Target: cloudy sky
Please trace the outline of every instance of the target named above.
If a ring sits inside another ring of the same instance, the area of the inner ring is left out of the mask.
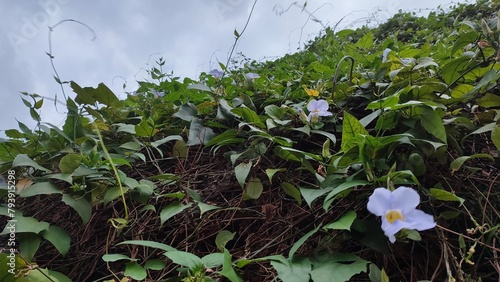
[[[62,91],[53,78],[54,73],[49,60],[48,28],[66,19],[82,22],[93,30],[96,36],[87,28],[75,22],[65,22],[55,27],[51,33],[54,64],[63,82],[73,80],[82,86],[95,86],[102,81],[122,99],[126,96],[122,87],[126,83],[126,91],[134,91],[137,86],[136,81],[147,78],[146,70],[161,56],[166,60],[164,70],[180,77],[197,78],[200,72],[206,72],[218,66],[218,60],[225,63],[234,40],[234,29],[241,33],[255,0],[228,0],[142,1],[138,0],[118,1],[37,0],[21,1],[0,0],[0,130],[18,128],[16,119],[34,128],[35,124],[20,98],[20,92],[36,93],[47,98],[42,109],[42,120],[60,126],[64,119],[64,107],[54,108],[52,100],[56,97],[62,101]],[[395,0],[309,0],[305,9],[301,8],[305,1],[281,0],[258,0],[248,26],[235,50],[253,59],[268,60],[296,51],[321,31],[324,26],[333,26],[343,18],[338,28],[347,28],[364,24],[375,25],[384,21],[400,9],[417,12],[428,13],[439,5],[446,10],[453,3],[468,1],[448,0],[423,0],[417,1]],[[66,93],[72,94],[68,87]]]

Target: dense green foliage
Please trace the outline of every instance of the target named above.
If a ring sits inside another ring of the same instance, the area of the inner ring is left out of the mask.
[[[327,28],[302,51],[268,62],[243,61],[241,67],[220,65],[225,75],[202,73],[198,80],[178,78],[164,73],[162,58],[149,72],[151,80],[138,82],[141,86],[122,101],[103,84],[93,87],[81,87],[75,81],[69,84],[75,95],[67,100],[67,118],[62,128],[43,122],[38,114],[44,100],[39,95],[24,93],[22,98],[38,126],[33,130],[19,122],[19,128],[5,131],[8,138],[0,140],[0,173],[17,177],[18,198],[15,213],[19,251],[16,265],[25,278],[18,278],[0,271],[3,281],[41,281],[39,277],[60,281],[69,281],[67,277],[51,267],[50,261],[43,265],[36,259],[49,248],[70,261],[82,239],[78,234],[90,229],[104,236],[94,248],[103,270],[111,275],[91,278],[101,281],[126,281],[127,277],[137,280],[210,281],[223,277],[231,281],[264,281],[266,277],[277,277],[283,281],[345,281],[351,279],[371,281],[408,280],[493,281],[500,274],[497,243],[500,238],[498,180],[500,161],[500,90],[497,82],[500,76],[500,24],[497,17],[498,5],[479,0],[475,5],[458,5],[449,13],[435,12],[424,18],[402,12],[379,27],[337,31]],[[394,188],[402,185],[414,187],[422,197],[421,209],[435,216],[438,227],[421,233],[405,230],[398,234],[398,243],[389,245],[376,218],[366,211],[366,201],[376,187]],[[259,217],[268,224],[278,224],[278,211],[285,201],[288,212],[314,219],[306,225],[296,226],[279,253],[264,252],[272,242],[257,250],[239,227],[229,223],[209,234],[203,234],[204,222],[223,214],[218,220],[231,222],[236,214]],[[62,202],[77,213],[71,225],[62,224],[66,216],[44,216],[48,211],[42,206]],[[307,118],[307,105],[313,98],[328,101],[331,116]],[[7,218],[13,211],[2,203],[0,213]],[[183,221],[187,222],[183,241],[174,232],[184,232]],[[5,184],[0,195],[7,199],[8,190]],[[194,181],[197,175],[205,175],[201,184]],[[227,174],[232,185],[221,183]],[[243,243],[245,253],[235,251]],[[29,203],[39,202],[35,210]],[[382,58],[387,47],[392,50]],[[154,219],[144,224],[145,217]],[[5,253],[0,260],[8,260]]]

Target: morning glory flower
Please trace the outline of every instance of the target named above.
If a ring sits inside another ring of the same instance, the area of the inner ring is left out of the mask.
[[[404,228],[407,229],[414,229],[421,231],[434,228],[436,224],[432,215],[427,214],[421,210],[415,209],[420,202],[420,196],[414,189],[402,186],[392,191],[385,188],[376,188],[373,193],[369,198],[367,209],[372,213],[382,218],[382,228],[391,243],[396,242],[395,234]]]
[[[309,110],[309,114],[307,118],[307,121],[311,122],[317,122],[320,116],[330,116],[334,115],[332,113],[328,111],[329,106],[327,101],[321,99],[319,100],[312,100],[308,103],[307,108]]]
[[[215,78],[220,78],[222,77],[224,73],[221,71],[217,69],[212,69],[210,72],[211,75]]]
[[[247,73],[244,75],[247,80],[252,80],[256,78],[260,78],[260,76],[258,74],[254,73],[249,72],[251,73]]]
[[[156,91],[155,89],[151,88],[149,88],[150,92],[156,97],[162,97],[166,94],[164,92]]]

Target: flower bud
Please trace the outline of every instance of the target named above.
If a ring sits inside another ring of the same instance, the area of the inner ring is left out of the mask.
[[[298,108],[297,110],[299,115],[299,119],[304,123],[308,123],[307,116],[301,108]]]
[[[490,28],[488,24],[485,19],[482,19],[481,22],[481,27],[484,34],[487,35],[492,34],[493,32]]]

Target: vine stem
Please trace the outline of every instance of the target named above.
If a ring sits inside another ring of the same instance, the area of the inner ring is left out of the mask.
[[[355,61],[355,59],[351,56],[347,56],[349,55],[345,56],[338,62],[335,73],[333,78],[331,99],[333,100],[334,99],[334,95],[336,83],[338,75],[338,72],[340,68],[341,63],[346,60],[348,59],[351,60],[350,70],[350,74],[349,79],[352,80],[353,69]]]
[[[255,0],[252,6],[250,13],[244,26],[244,27],[240,33],[237,33],[237,35],[235,39],[235,41],[231,49],[230,53],[226,62],[225,68],[227,69],[227,65],[228,66],[233,54],[237,44],[240,38],[245,31],[248,25],[254,11],[256,4],[258,0]],[[224,71],[222,75],[221,80],[225,77],[226,71]]]
[[[99,142],[102,148],[106,158],[109,162],[111,167],[112,168],[116,178],[119,187],[122,200],[124,206],[125,218],[125,224],[121,224],[116,228],[121,229],[126,226],[129,220],[129,213],[128,206],[127,206],[124,192],[120,177],[116,168],[116,166],[113,161],[103,141],[102,136],[99,129],[98,129],[97,125],[94,124],[94,129],[96,132],[98,136],[99,140]],[[113,223],[111,224],[116,227]],[[109,219],[112,220],[114,219]]]

